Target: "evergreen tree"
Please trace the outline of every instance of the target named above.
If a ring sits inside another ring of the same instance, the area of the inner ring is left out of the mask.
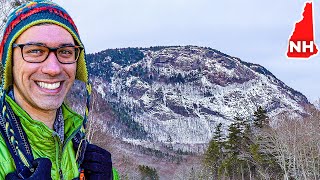
[[[219,123],[216,127],[212,139],[209,143],[208,149],[207,150],[204,155],[204,163],[205,167],[209,170],[211,177],[212,175],[214,179],[216,179],[218,178],[218,170],[223,160],[223,152],[224,140],[222,132],[222,123]]]
[[[229,127],[228,129],[229,133],[225,144],[225,148],[224,157],[219,167],[218,171],[218,175],[219,177],[223,177],[230,176],[228,177],[234,176],[234,173],[237,172],[237,163],[238,158],[237,156],[240,152],[238,146],[239,148],[241,137],[241,129],[240,124],[236,119],[236,122],[232,123]]]
[[[227,137],[225,148],[226,150],[224,154],[225,157],[221,164],[219,168],[219,176],[224,178],[228,177],[232,179],[246,179],[249,170],[248,169],[248,164],[246,160],[246,156],[245,156],[247,149],[247,145],[244,140],[244,132],[246,131],[247,123],[244,119],[239,117],[235,117],[235,122],[230,125],[228,129],[229,133]]]
[[[226,148],[230,151],[235,154],[239,154],[240,149],[239,148],[241,144],[242,134],[242,129],[240,121],[239,122],[237,118],[237,120],[236,122],[231,124],[228,129],[229,132],[226,143]]]
[[[255,127],[260,128],[262,128],[269,125],[269,119],[267,115],[265,110],[264,110],[260,105],[254,113],[254,122],[253,122]]]
[[[218,170],[223,160],[223,153],[222,148],[220,143],[212,139],[209,144],[208,148],[204,155],[204,163],[205,167],[209,170],[211,176],[212,175],[216,180],[218,177]]]
[[[244,120],[242,124],[243,127],[242,132],[242,144],[245,152],[248,152],[249,150],[250,145],[253,143],[253,139],[254,135],[252,131],[252,127],[249,120]]]
[[[217,141],[217,142],[221,143],[226,139],[223,137],[222,128],[221,130],[222,126],[222,123],[220,123],[216,126],[215,131],[213,135],[213,140]]]
[[[145,165],[139,165],[138,168],[141,175],[141,180],[159,180],[159,177],[157,172],[156,169]]]
[[[260,145],[267,142],[260,137],[259,136],[259,132],[265,130],[260,128],[268,126],[268,116],[266,115],[266,111],[259,107],[254,115],[255,118],[253,122],[240,117],[235,117],[233,123],[229,125],[226,139],[223,138],[222,129],[222,124],[218,124],[204,156],[204,163],[210,173],[210,177],[214,179],[230,179],[234,180],[241,179],[264,179],[267,177],[280,177],[276,174],[279,173],[279,166],[277,165],[273,155],[261,149]]]

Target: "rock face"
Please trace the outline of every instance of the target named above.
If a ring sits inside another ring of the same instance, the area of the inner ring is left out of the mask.
[[[106,128],[114,134],[125,141],[140,145],[149,146],[150,142],[155,143],[170,144],[176,149],[196,151],[198,147],[209,142],[216,125],[221,122],[225,128],[233,122],[235,117],[252,118],[253,113],[259,105],[266,109],[270,118],[285,113],[298,116],[305,114],[304,107],[310,104],[305,96],[289,87],[279,80],[275,76],[262,66],[242,61],[213,49],[193,46],[171,47],[132,48],[108,50],[88,55],[88,65],[93,75],[92,80],[100,98],[100,106],[107,106],[108,112],[104,111],[106,115],[101,117],[110,117]]]

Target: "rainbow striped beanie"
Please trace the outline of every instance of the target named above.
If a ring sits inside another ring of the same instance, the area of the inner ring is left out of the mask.
[[[60,26],[67,30],[73,37],[77,45],[83,46],[77,28],[72,19],[66,11],[61,7],[55,3],[50,1],[42,0],[34,0],[20,6],[13,11],[8,18],[4,31],[3,38],[0,45],[0,56],[2,64],[4,71],[2,82],[2,86],[3,90],[8,90],[9,86],[13,84],[12,71],[12,45],[15,41],[24,31],[33,26],[38,24],[47,23],[55,24]],[[88,73],[86,65],[85,57],[85,53],[83,49],[80,55],[77,65],[76,79],[80,80],[88,84]]]

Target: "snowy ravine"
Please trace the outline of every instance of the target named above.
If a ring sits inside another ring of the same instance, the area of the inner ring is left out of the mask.
[[[138,138],[122,131],[121,126],[133,131],[137,131],[137,126],[133,127],[122,123],[132,121],[112,122],[108,128],[113,134],[121,137],[124,141],[149,147],[153,143],[170,144],[176,149],[180,149],[196,151],[195,147],[208,143],[217,124],[222,123],[225,128],[234,121],[234,117],[252,118],[253,113],[259,105],[267,110],[269,117],[273,117],[287,112],[293,116],[299,116],[305,114],[304,107],[310,104],[305,96],[287,86],[268,71],[260,65],[245,62],[210,48],[190,46],[163,47],[132,49],[128,53],[128,49],[112,50],[117,56],[108,55],[107,51],[89,55],[89,66],[94,75],[92,79],[95,88],[107,104],[111,103],[116,104],[120,114],[125,111],[139,127],[138,129],[146,138]],[[135,56],[136,53],[138,58],[121,59],[121,55],[125,57]],[[115,56],[119,59],[114,60]]]

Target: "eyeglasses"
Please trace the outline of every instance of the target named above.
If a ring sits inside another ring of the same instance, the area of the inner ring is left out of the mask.
[[[50,52],[54,52],[59,62],[63,64],[71,64],[76,62],[79,58],[81,50],[83,50],[83,47],[79,46],[71,45],[66,45],[55,48],[51,48],[46,46],[42,44],[33,44],[29,43],[27,44],[13,44],[13,48],[20,47],[22,56],[25,61],[31,63],[40,63],[45,61],[48,57],[50,53]]]

